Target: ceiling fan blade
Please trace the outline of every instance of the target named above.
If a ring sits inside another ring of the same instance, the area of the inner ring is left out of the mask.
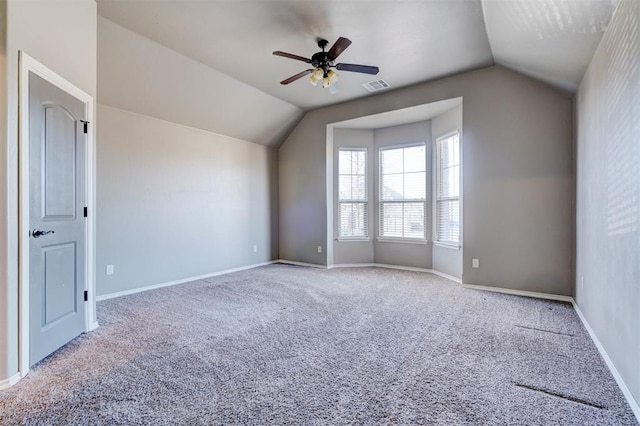
[[[355,72],[375,75],[379,73],[379,69],[377,66],[373,66],[354,64],[340,63],[336,65],[336,69],[343,71]]]
[[[339,37],[334,44],[330,49],[327,54],[328,59],[331,61],[335,60],[352,42],[348,39],[343,37]]]
[[[304,71],[303,71],[288,78],[280,82],[280,84],[285,85],[286,85],[303,77],[314,72],[314,69],[308,69]]]
[[[305,58],[301,56],[284,52],[280,51],[274,51],[273,54],[274,55],[288,58],[301,61],[308,63],[311,63],[311,59]]]

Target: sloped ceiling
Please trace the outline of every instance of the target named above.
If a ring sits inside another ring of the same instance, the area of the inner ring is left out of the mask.
[[[483,5],[487,31],[495,62],[499,64],[540,80],[569,92],[575,92],[612,15],[617,0],[596,1],[582,0],[483,0]]]
[[[100,15],[266,93],[306,110],[370,95],[360,84],[372,80],[372,76],[340,71],[339,93],[331,95],[328,90],[312,86],[304,78],[284,87],[278,82],[307,68],[305,63],[271,55],[272,51],[280,50],[308,57],[318,51],[316,40],[319,36],[332,42],[342,35],[354,42],[338,59],[343,62],[379,65],[381,72],[375,77],[385,79],[394,89],[498,63],[570,92],[575,90],[611,16],[617,0],[267,0],[155,0],[97,0]]]

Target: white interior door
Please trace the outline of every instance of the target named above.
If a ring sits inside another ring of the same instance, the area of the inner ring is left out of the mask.
[[[85,330],[85,246],[86,242],[85,203],[85,104],[73,96],[30,71],[29,76],[29,171],[30,177],[29,224],[30,228],[29,249],[29,364],[33,365],[80,334]]]

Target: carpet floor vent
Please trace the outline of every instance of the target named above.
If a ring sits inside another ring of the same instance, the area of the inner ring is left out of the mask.
[[[548,333],[565,336],[572,337],[577,337],[573,334],[560,332],[551,330],[541,329],[539,328],[520,325],[515,325],[515,327],[531,330]]]
[[[520,383],[514,382],[515,386],[533,391],[538,392],[551,396],[560,398],[594,408],[599,409],[605,409],[606,407],[582,399],[567,395],[528,385]]]

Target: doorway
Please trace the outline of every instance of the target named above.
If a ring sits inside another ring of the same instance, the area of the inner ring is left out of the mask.
[[[20,373],[22,377],[27,374],[31,366],[82,333],[96,328],[95,309],[94,237],[95,233],[95,151],[93,125],[93,98],[25,53],[20,51],[20,92],[19,96],[20,122],[19,156],[20,180],[19,268],[20,272]]]

